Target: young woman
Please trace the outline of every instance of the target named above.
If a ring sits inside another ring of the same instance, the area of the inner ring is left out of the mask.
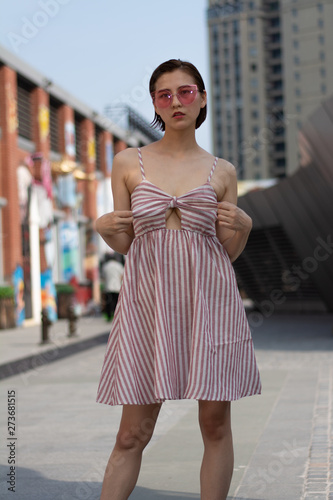
[[[230,401],[260,393],[261,385],[249,328],[231,264],[244,249],[252,226],[251,218],[237,207],[237,185],[235,168],[226,160],[215,158],[196,144],[195,131],[206,118],[207,95],[201,75],[191,63],[178,60],[170,60],[160,65],[153,73],[150,82],[150,90],[155,111],[154,123],[166,132],[162,139],[138,150],[130,148],[116,155],[112,171],[112,187],[114,199],[114,212],[106,214],[96,221],[97,230],[110,247],[127,256],[122,287],[105,356],[98,392],[98,402],[113,405],[123,404],[123,411],[115,446],[111,454],[103,482],[101,500],[126,500],[134,488],[138,477],[143,450],[151,438],[161,405],[166,400],[189,398],[199,400],[199,423],[204,445],[204,453],[200,475],[202,500],[221,500],[227,497],[233,470],[233,449],[230,416]]]

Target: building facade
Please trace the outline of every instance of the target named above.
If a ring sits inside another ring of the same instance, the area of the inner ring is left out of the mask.
[[[94,222],[97,217],[112,210],[111,175],[113,155],[129,146],[139,146],[151,142],[133,130],[125,130],[80,102],[2,47],[0,53],[0,272],[0,284],[9,284],[15,287],[17,325],[28,319],[40,322],[41,308],[47,308],[51,317],[56,315],[55,296],[56,285],[72,283],[78,288],[86,289],[87,295],[84,301],[99,299],[99,282],[98,265],[108,248],[94,230]]]
[[[301,125],[307,117],[333,90],[333,34],[328,20],[333,18],[333,3],[329,0],[209,0],[208,17],[214,149],[216,155],[226,158],[237,167],[239,179],[281,178],[296,171],[299,161],[298,136]]]

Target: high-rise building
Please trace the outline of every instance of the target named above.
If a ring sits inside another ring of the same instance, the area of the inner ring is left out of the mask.
[[[333,91],[333,31],[331,27],[333,16],[333,1],[326,0],[209,0],[208,13],[211,84],[211,105],[213,120],[214,153],[232,162],[237,168],[239,179],[256,179],[272,177],[283,177],[294,172],[299,164],[298,131],[306,117]]]

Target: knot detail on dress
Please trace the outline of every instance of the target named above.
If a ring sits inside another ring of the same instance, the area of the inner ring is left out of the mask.
[[[176,208],[177,206],[177,197],[175,196],[173,196],[170,202],[170,208]]]

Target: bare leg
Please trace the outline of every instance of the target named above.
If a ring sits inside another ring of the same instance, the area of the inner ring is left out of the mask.
[[[161,405],[159,404],[151,404],[149,405],[124,405],[122,416],[115,446],[110,456],[104,477],[101,496],[100,500],[127,500],[134,488],[139,474],[143,450],[150,440],[153,433]]]
[[[224,500],[227,498],[233,471],[233,465],[234,461],[230,411],[230,402],[208,401],[199,401],[199,422],[204,444],[204,452],[200,475],[201,487],[201,500]]]

